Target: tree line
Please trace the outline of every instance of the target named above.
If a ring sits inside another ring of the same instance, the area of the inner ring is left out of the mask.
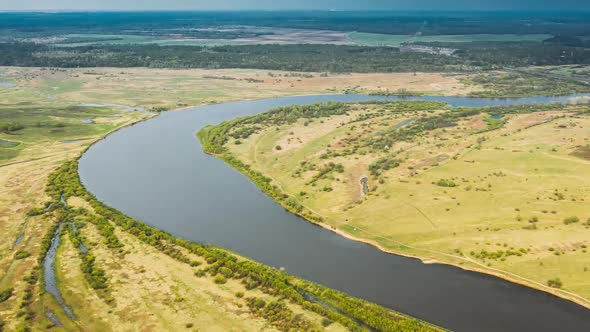
[[[7,66],[79,68],[77,67],[138,67],[161,68],[244,68],[309,72],[332,72],[337,73],[360,72],[452,72],[479,69],[497,69],[505,67],[520,67],[532,65],[549,65],[586,64],[590,63],[590,49],[553,44],[527,43],[455,43],[451,45],[442,45],[460,49],[456,56],[445,56],[425,53],[403,52],[394,47],[372,47],[341,45],[245,45],[206,47],[202,46],[159,46],[154,44],[142,45],[100,45],[63,48],[49,45],[13,42],[0,43],[0,66]]]

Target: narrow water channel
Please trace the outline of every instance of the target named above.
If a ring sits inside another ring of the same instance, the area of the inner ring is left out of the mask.
[[[51,294],[64,311],[69,318],[74,319],[76,318],[71,308],[67,305],[58,288],[57,282],[55,261],[60,244],[60,238],[63,225],[61,222],[56,230],[47,253],[43,262],[43,267],[45,290]],[[55,324],[61,326],[61,323],[55,314],[47,311],[48,318]]]

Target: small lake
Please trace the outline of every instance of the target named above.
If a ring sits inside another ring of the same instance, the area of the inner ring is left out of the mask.
[[[84,185],[102,201],[143,222],[185,239],[220,246],[276,268],[284,267],[289,273],[457,331],[590,331],[590,310],[566,300],[484,274],[469,272],[452,266],[422,263],[418,260],[384,253],[369,245],[349,240],[288,213],[241,174],[214,157],[204,154],[195,134],[201,127],[238,117],[259,113],[279,106],[334,101],[396,100],[400,98],[353,95],[325,95],[267,99],[211,105],[167,113],[116,132],[93,146],[81,157],[79,172]],[[572,97],[544,97],[513,99],[484,99],[453,97],[410,97],[403,100],[427,100],[448,102],[451,106],[490,106],[557,102],[566,103]]]
[[[3,88],[7,88],[16,87],[16,84],[15,83],[7,82],[0,81],[0,88],[5,87]]]

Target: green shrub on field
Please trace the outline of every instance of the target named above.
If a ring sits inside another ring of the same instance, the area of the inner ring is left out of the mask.
[[[572,216],[564,219],[564,221],[563,221],[565,225],[569,225],[572,224],[577,223],[581,220],[576,216]]]
[[[25,251],[17,251],[15,255],[15,259],[17,260],[21,260],[29,257],[32,255],[29,252]]]
[[[4,302],[10,298],[13,294],[13,290],[14,289],[11,288],[0,291],[0,303]]]
[[[453,181],[449,179],[441,179],[434,183],[438,186],[443,187],[457,187],[457,184]]]
[[[558,278],[554,278],[547,281],[547,285],[550,287],[555,288],[562,288],[563,285],[562,281]]]

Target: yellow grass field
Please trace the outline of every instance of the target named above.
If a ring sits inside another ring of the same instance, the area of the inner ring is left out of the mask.
[[[410,140],[399,141],[390,146],[375,148],[390,133],[410,127],[413,121],[448,113],[448,110],[404,111],[389,104],[365,105],[353,105],[348,114],[315,119],[304,119],[277,127],[264,125],[248,138],[231,138],[226,145],[231,153],[260,172],[307,209],[323,219],[323,225],[350,237],[371,243],[385,250],[430,261],[444,262],[497,275],[572,299],[586,306],[590,305],[590,148],[590,115],[579,113],[576,107],[536,110],[531,112],[507,114],[501,120],[493,119],[486,112],[458,119],[457,125],[419,133]],[[396,159],[400,165],[373,174],[368,167],[384,157]],[[343,168],[320,175],[329,163]],[[363,192],[361,180],[368,177],[367,193]]]
[[[202,69],[178,70],[138,68],[101,68],[67,69],[28,68],[0,67],[0,79],[7,79],[16,83],[16,87],[8,89],[0,88],[0,93],[14,95],[20,90],[19,97],[28,100],[33,98],[41,102],[51,102],[55,100],[76,103],[107,103],[148,108],[159,107],[174,109],[190,106],[236,100],[293,95],[335,93],[357,88],[369,91],[406,89],[441,95],[467,95],[479,88],[459,82],[468,75],[456,74],[422,73],[399,73],[339,74],[301,73],[244,69],[231,69],[209,70]]]

